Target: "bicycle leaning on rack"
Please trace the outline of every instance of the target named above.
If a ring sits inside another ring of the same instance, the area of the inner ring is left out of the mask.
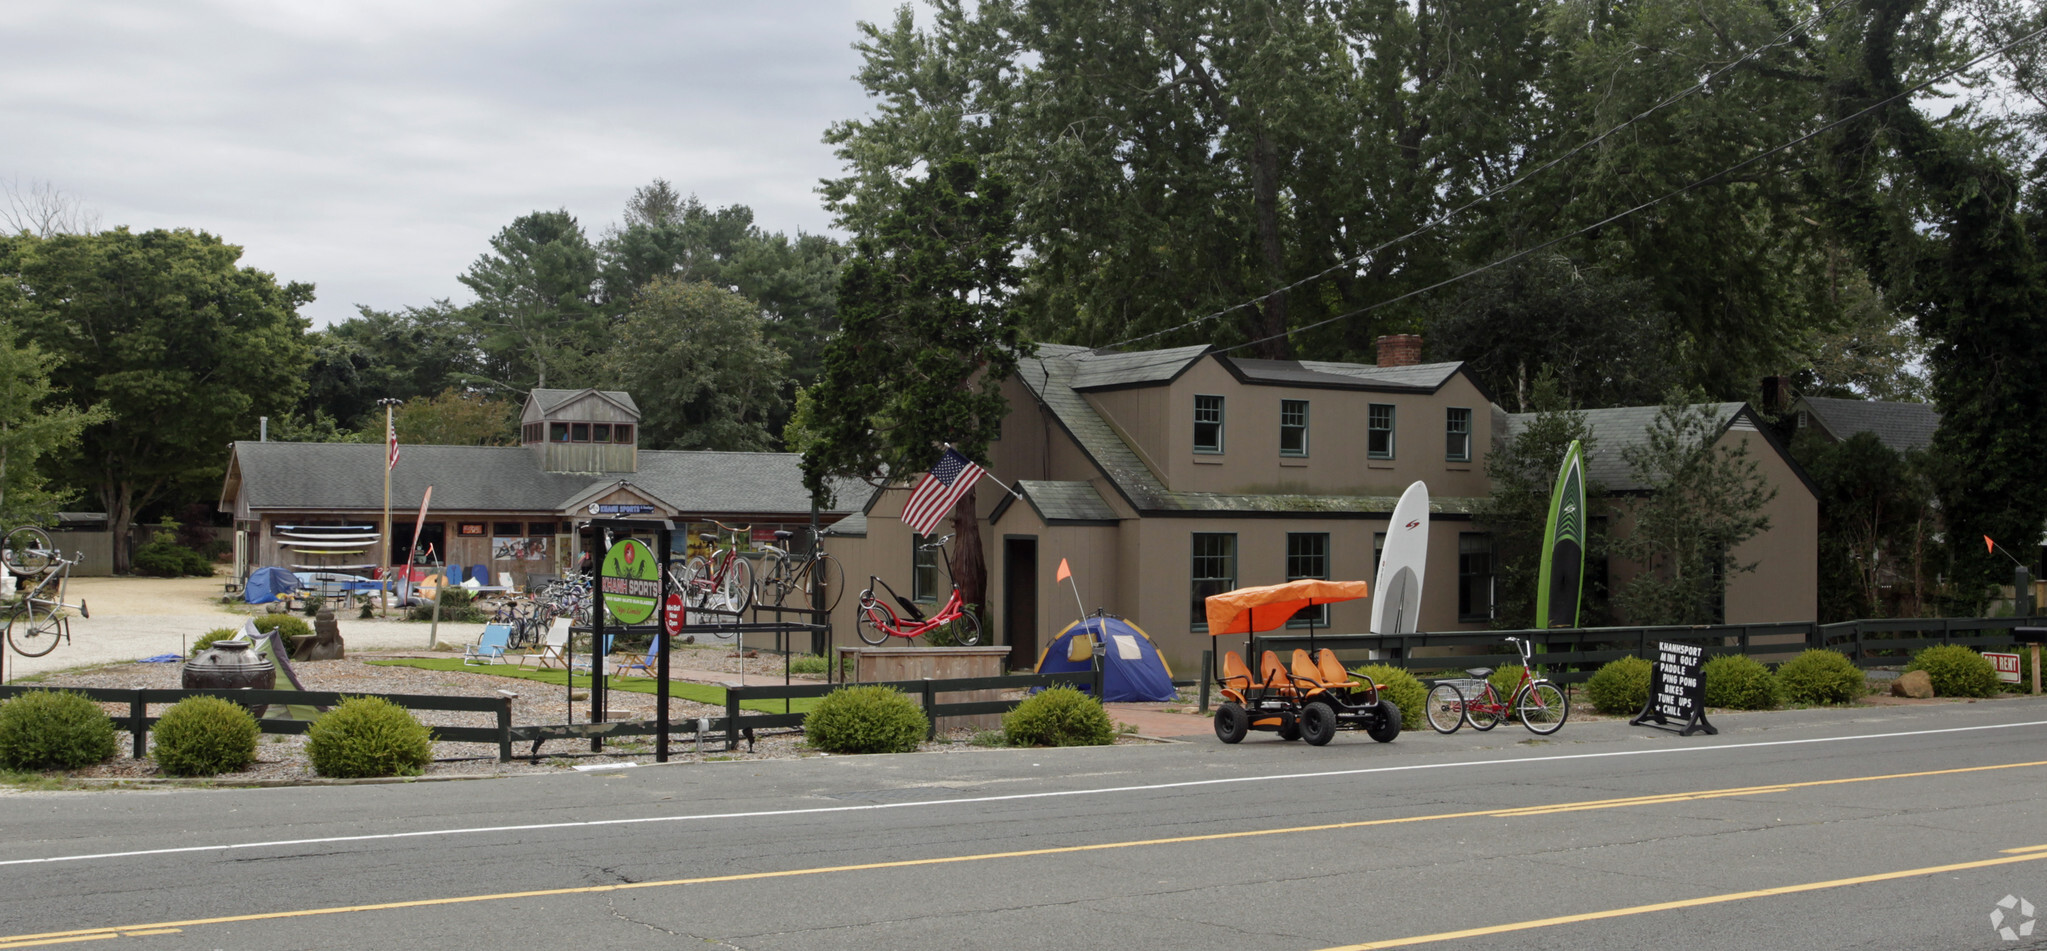
[[[942,641],[959,646],[975,646],[980,638],[979,623],[973,614],[967,612],[956,582],[952,586],[950,595],[935,614],[927,617],[915,603],[897,593],[877,576],[870,576],[870,586],[860,593],[855,626],[862,641],[877,646],[886,642],[889,637],[913,638],[926,635],[928,643],[935,636]],[[937,551],[950,570],[945,545],[954,536],[946,535],[919,548]],[[886,591],[904,610],[900,616],[873,593],[877,586]]]
[[[1490,680],[1492,668],[1472,668],[1465,671],[1469,681],[1438,681],[1428,693],[1426,710],[1429,723],[1439,733],[1452,734],[1467,723],[1479,731],[1491,730],[1512,713],[1530,731],[1540,735],[1552,734],[1563,726],[1568,716],[1568,695],[1561,687],[1549,680],[1537,677],[1531,661],[1531,644],[1524,638],[1507,637],[1520,653],[1522,664],[1521,678],[1510,699],[1503,701]]]
[[[760,546],[766,554],[758,588],[762,599],[782,607],[792,594],[798,596],[799,605],[809,606],[813,582],[818,590],[822,611],[829,612],[834,610],[845,588],[843,567],[838,560],[823,549],[821,533],[811,528],[812,544],[808,554],[792,553],[787,547],[793,532],[782,530],[775,531],[775,543]]]
[[[67,610],[76,610],[80,617],[90,617],[84,599],[75,605],[63,602],[63,592],[70,570],[82,556],[77,553],[70,559],[65,559],[53,546],[47,534],[37,528],[24,526],[10,531],[0,545],[0,560],[8,571],[17,577],[21,587],[18,598],[7,610],[6,639],[16,653],[29,657],[40,657],[50,652],[60,640],[70,641]]]
[[[671,571],[671,580],[681,591],[690,607],[707,608],[738,615],[752,605],[755,597],[754,573],[750,561],[739,552],[738,536],[751,532],[748,526],[732,527],[712,519],[713,525],[730,536],[730,545],[722,548],[714,547],[709,556],[693,555],[688,558],[680,571]]]

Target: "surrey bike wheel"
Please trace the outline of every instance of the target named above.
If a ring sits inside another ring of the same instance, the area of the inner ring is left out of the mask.
[[[1530,731],[1539,735],[1550,735],[1561,728],[1568,716],[1568,697],[1558,686],[1545,680],[1533,682],[1517,694],[1514,706],[1521,723]]]
[[[1465,704],[1461,692],[1451,683],[1437,683],[1428,693],[1425,708],[1429,724],[1437,733],[1452,734],[1465,724]]]

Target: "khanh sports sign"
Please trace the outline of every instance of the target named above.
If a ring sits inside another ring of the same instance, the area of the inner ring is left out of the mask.
[[[600,571],[599,582],[605,607],[613,617],[626,624],[644,623],[654,612],[662,594],[656,557],[646,544],[635,539],[626,539],[615,544],[606,554]]]

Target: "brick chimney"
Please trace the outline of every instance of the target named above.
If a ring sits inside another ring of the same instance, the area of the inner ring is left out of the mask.
[[[1420,335],[1406,334],[1380,336],[1376,341],[1377,365],[1381,367],[1395,367],[1420,364],[1423,339]]]

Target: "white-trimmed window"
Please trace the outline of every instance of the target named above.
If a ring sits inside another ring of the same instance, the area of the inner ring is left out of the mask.
[[[1195,395],[1193,448],[1196,453],[1210,453],[1219,454],[1224,451],[1224,397],[1217,395]]]
[[[1309,424],[1309,402],[1305,400],[1282,399],[1280,403],[1280,425],[1279,434],[1280,456],[1285,457],[1307,457],[1309,453],[1308,428]]]
[[[1388,404],[1368,404],[1368,458],[1378,460],[1389,460],[1394,458],[1395,416],[1395,406]]]
[[[1472,458],[1471,447],[1472,411],[1468,408],[1447,408],[1446,413],[1446,460],[1452,462],[1470,462]]]

